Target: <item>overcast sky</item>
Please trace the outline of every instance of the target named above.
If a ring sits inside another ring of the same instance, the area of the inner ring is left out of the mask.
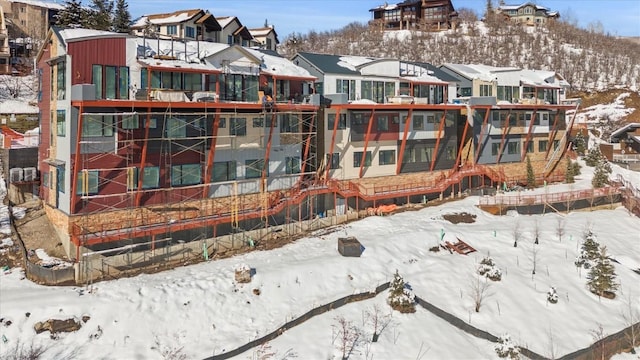
[[[306,33],[311,30],[319,31],[336,30],[352,22],[366,22],[373,18],[369,10],[384,3],[384,0],[305,0],[301,1],[287,0],[217,0],[213,1],[171,0],[128,0],[129,8],[133,20],[145,14],[168,12],[184,9],[200,8],[209,10],[216,16],[237,16],[244,25],[250,28],[261,27],[266,21],[274,25],[281,41],[292,32]],[[626,36],[640,36],[640,0],[548,0],[535,2],[538,4],[560,12],[561,17],[576,21],[581,28],[600,21],[605,31],[613,35]],[[481,15],[486,5],[486,0],[453,0],[456,9],[471,8]],[[506,1],[507,4],[519,4],[526,0],[520,1]],[[390,4],[400,2],[386,0]],[[84,0],[84,4],[91,1]]]

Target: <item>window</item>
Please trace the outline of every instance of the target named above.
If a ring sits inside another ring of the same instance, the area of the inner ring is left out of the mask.
[[[286,166],[286,174],[295,174],[300,173],[301,169],[301,162],[300,157],[294,156],[296,157],[286,157],[285,161],[286,161],[285,168]]]
[[[233,37],[232,35],[228,35],[227,40],[227,44],[229,45],[233,45]]]
[[[66,64],[63,60],[57,64],[57,98],[58,100],[62,100],[66,99]]]
[[[327,129],[329,130],[333,130],[335,125],[335,118],[336,114],[328,114],[327,117]],[[346,129],[346,114],[342,113],[344,114],[340,114],[340,118],[338,122],[337,129],[338,130],[342,130]]]
[[[114,115],[86,115],[83,120],[82,133],[82,137],[98,137],[113,136],[113,123]]]
[[[42,184],[45,188],[49,188],[50,187],[49,180],[49,173],[47,172],[42,172]]]
[[[266,40],[266,49],[272,50],[272,39],[268,38]]]
[[[388,117],[386,116],[379,116],[377,120],[377,130],[380,131],[388,131],[389,129],[389,124]]]
[[[534,151],[534,141],[529,141],[527,145],[527,149],[526,152],[529,153],[533,153]]]
[[[159,188],[159,167],[155,166],[144,167],[143,177],[142,189]],[[127,174],[127,190],[133,190],[137,189],[138,185],[139,177],[139,168],[135,167],[130,168]]]
[[[56,122],[57,126],[56,125],[57,135],[59,137],[65,137],[66,135],[66,114],[65,110],[57,110]]]
[[[190,26],[186,26],[185,29],[185,37],[194,38],[195,38],[195,28]]]
[[[423,130],[424,128],[424,116],[422,115],[414,115],[413,118],[413,129],[416,130]]]
[[[246,118],[230,118],[230,126],[229,133],[230,135],[241,136],[246,136]]]
[[[501,143],[492,143],[491,150],[492,157],[493,156],[497,156],[499,154],[500,144]]]
[[[167,25],[167,34],[170,35],[177,35],[177,26],[175,25]]]
[[[508,154],[518,154],[519,152],[519,143],[513,141],[508,143],[507,150]]]
[[[122,129],[128,130],[133,129],[138,129],[139,127],[139,118],[137,114],[132,114],[128,115],[123,115],[122,120]]]
[[[260,128],[264,127],[264,119],[261,117],[257,117],[259,118],[253,118],[252,123],[253,121],[253,127],[256,128]]]
[[[396,154],[395,150],[381,150],[379,153],[379,165],[388,165],[395,164],[396,162]]]
[[[226,128],[226,118],[221,118],[219,119],[219,123],[218,127],[221,128]]]
[[[468,97],[472,95],[472,90],[470,87],[466,87],[464,88],[460,88],[459,92],[459,96],[464,97]]]
[[[348,95],[348,99],[351,100],[355,100],[355,80],[340,79],[336,79],[336,93],[344,93]]]
[[[546,140],[540,140],[538,143],[538,151],[541,152],[546,152],[547,150],[548,145],[548,141]]]
[[[480,85],[480,96],[492,96],[492,92],[493,86],[491,85]]]
[[[245,163],[245,177],[246,179],[257,178],[261,178],[263,169],[264,167],[264,159],[259,159],[255,160],[246,160]],[[267,174],[266,174],[268,177],[268,168],[267,170]]]
[[[326,155],[327,159],[327,163],[329,164],[329,168],[332,169],[336,169],[340,168],[340,160],[339,153],[335,153],[331,154],[328,154]]]
[[[182,138],[186,137],[186,128],[187,122],[183,119],[171,117],[167,119],[166,136],[170,138]]]
[[[363,152],[354,152],[353,165],[355,167],[360,167],[362,162],[362,160]],[[367,151],[366,154],[364,162],[364,166],[371,166],[372,159],[372,155],[371,151]]]
[[[445,149],[445,159],[448,160],[455,160],[456,157],[455,146],[447,146]]]
[[[281,115],[280,116],[280,132],[283,133],[294,133],[299,132],[298,122],[298,118],[296,114],[283,114]]]
[[[97,99],[129,99],[129,68],[125,66],[121,67],[100,65],[93,64],[92,67],[92,82],[95,86]],[[146,88],[146,78],[147,74],[146,69],[143,69],[141,81],[142,88]]]
[[[201,164],[185,164],[183,165],[175,165],[171,167],[171,182],[172,186],[189,185],[199,184],[201,181]]]
[[[77,173],[77,179],[76,194],[81,195],[94,195],[98,193],[99,177],[99,170],[85,170]]]
[[[213,164],[212,175],[212,182],[220,182],[225,181],[236,180],[236,173],[237,165],[236,161],[227,161],[225,162],[216,162]]]

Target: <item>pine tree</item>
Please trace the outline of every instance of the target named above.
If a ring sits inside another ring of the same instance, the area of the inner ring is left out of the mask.
[[[585,233],[580,253],[574,262],[577,267],[583,267],[587,269],[591,268],[599,254],[598,250],[600,245],[597,241],[596,235],[590,230]]]
[[[597,146],[593,148],[589,150],[589,151],[584,158],[586,165],[592,167],[596,166],[602,155],[598,147]]]
[[[396,269],[393,280],[390,285],[389,295],[387,301],[387,302],[393,309],[401,312],[402,313],[411,313],[415,312],[415,296],[412,292],[407,286],[407,285]]]
[[[88,11],[81,6],[81,0],[66,0],[64,4],[64,9],[60,10],[55,17],[56,21],[56,25],[63,28],[82,28],[87,27],[88,23]]]
[[[617,290],[619,285],[616,281],[617,276],[613,265],[607,255],[606,247],[604,245],[600,250],[594,265],[587,276],[588,280],[587,284],[592,292],[601,297],[607,293],[613,293]]]
[[[609,175],[612,171],[610,166],[606,159],[600,158],[596,164],[592,180],[592,184],[593,188],[601,188],[608,184],[609,180]]]
[[[570,158],[567,158],[567,165],[566,169],[565,182],[570,184],[575,182],[575,178],[574,167],[572,162]]]
[[[98,30],[110,31],[112,27],[112,14],[114,6],[113,1],[107,0],[93,0],[91,8],[91,28]]]
[[[536,183],[534,170],[531,163],[529,156],[527,156],[527,161],[526,165],[527,173],[527,188],[531,189],[536,187]]]
[[[573,141],[578,155],[583,156],[585,155],[586,148],[586,144],[585,139],[582,133],[581,129],[577,134]]]
[[[117,0],[117,1],[113,16],[113,22],[112,31],[120,33],[128,33],[130,30],[131,16],[128,9],[128,5],[126,0]]]

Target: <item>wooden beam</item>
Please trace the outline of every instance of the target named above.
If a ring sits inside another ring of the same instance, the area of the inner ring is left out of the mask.
[[[465,124],[462,136],[462,139],[459,139],[460,145],[456,159],[456,163],[455,164],[454,169],[457,170],[461,163],[461,161],[462,151],[463,151],[466,138],[466,136],[469,126],[469,122],[466,118],[465,120]]]
[[[545,156],[545,160],[548,159],[549,152],[553,145],[553,141],[555,140],[555,136],[557,135],[557,126],[559,118],[559,110],[556,114],[552,130],[549,134],[548,142],[546,151]]]
[[[141,157],[140,167],[138,171],[138,181],[136,190],[135,203],[136,208],[141,205],[141,201],[143,190],[144,170],[146,162],[147,153],[149,138],[149,132],[151,120],[151,110],[149,107],[147,110],[147,117],[145,123],[145,131],[144,135],[142,152]]]
[[[359,178],[362,178],[363,172],[364,164],[366,161],[366,154],[370,135],[374,117],[375,111],[375,109],[372,109],[371,115],[370,117],[366,135],[365,137],[365,141],[364,148],[359,171]]]
[[[267,145],[266,147],[264,160],[263,167],[261,173],[261,184],[264,184],[266,178],[269,165],[269,159],[272,142],[274,126],[277,120],[275,112],[271,112],[271,119],[270,128]]]
[[[446,108],[442,116],[439,126],[438,135],[434,151],[432,158],[430,169],[430,171],[433,171],[437,160],[438,151],[441,138],[444,127],[447,112]]]
[[[311,121],[309,126],[307,138],[303,155],[303,157],[301,160],[301,164],[299,181],[300,183],[303,179],[306,168],[306,163],[308,160],[308,156],[310,149],[311,139],[314,133],[313,130],[317,113],[311,114]],[[301,116],[302,119],[302,113]]]
[[[405,151],[407,137],[408,133],[409,125],[412,120],[412,116],[413,108],[410,108],[407,116],[405,120],[405,122],[402,140],[399,153],[398,155],[396,171],[396,175],[400,174],[401,169],[403,162],[404,151]]]
[[[510,112],[507,118],[503,128],[501,140],[500,147],[499,151],[496,157],[496,164],[499,164],[501,158],[504,151],[504,147],[506,143],[506,136],[508,133],[511,127],[510,126],[510,120],[512,113]]]
[[[535,122],[535,120],[537,113],[537,107],[535,107],[531,118],[527,134],[523,148],[521,152],[521,162],[525,160],[527,153],[527,148],[529,143],[531,139],[533,126]]]

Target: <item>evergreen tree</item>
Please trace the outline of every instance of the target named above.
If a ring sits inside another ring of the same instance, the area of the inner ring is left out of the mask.
[[[586,144],[585,139],[582,133],[581,129],[577,134],[573,141],[578,155],[583,156],[585,155],[586,148]]]
[[[599,253],[599,244],[596,235],[589,229],[585,234],[581,248],[581,252],[574,262],[577,267],[584,267],[586,270],[592,267]]]
[[[107,0],[93,0],[91,8],[91,26],[90,28],[98,30],[109,31],[111,30],[113,21],[112,14],[114,6],[113,1]]]
[[[587,155],[584,158],[586,165],[592,167],[596,166],[599,160],[603,157],[599,149],[600,148],[596,146],[588,151]]]
[[[415,312],[415,296],[412,292],[399,274],[397,270],[396,270],[393,281],[391,282],[387,302],[394,310],[398,310],[402,313],[411,313]]]
[[[531,189],[536,187],[535,173],[529,157],[528,155],[527,157],[527,161],[526,165],[527,173],[527,188]]]
[[[88,11],[82,7],[80,0],[66,0],[64,4],[64,8],[57,13],[55,17],[56,25],[63,28],[80,28],[87,27],[89,20]]]
[[[126,0],[117,0],[117,1],[113,16],[113,22],[112,31],[120,33],[128,33],[130,30],[131,16],[128,9],[128,5]]]
[[[607,255],[606,247],[604,246],[600,248],[600,249],[594,265],[587,276],[588,280],[587,284],[592,292],[601,297],[606,293],[614,293],[617,289],[619,285],[616,281],[617,276],[613,265]]]
[[[573,183],[575,182],[575,178],[574,167],[572,162],[570,158],[567,158],[567,165],[566,169],[565,182],[568,183]]]
[[[610,166],[606,159],[602,158],[597,161],[595,168],[592,180],[592,184],[593,188],[599,188],[603,187],[608,184],[609,180],[609,175],[612,171]]]

